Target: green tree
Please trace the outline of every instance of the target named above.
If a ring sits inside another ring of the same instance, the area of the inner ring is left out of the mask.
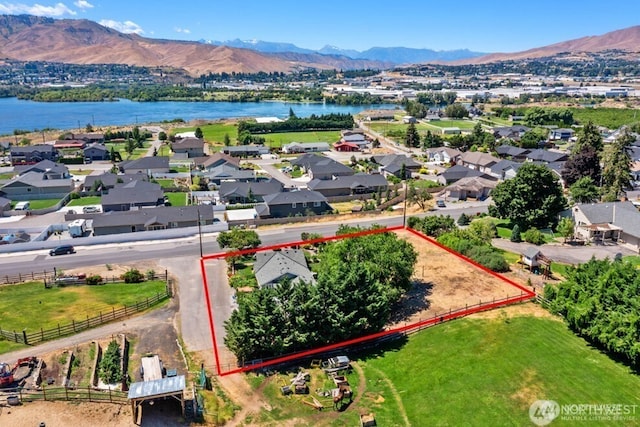
[[[90,124],[92,123],[87,123],[85,127],[85,132],[88,133],[92,133],[94,130],[92,125]]]
[[[507,218],[514,224],[518,224],[521,228],[527,229],[533,226],[545,228],[556,223],[557,219],[557,214],[565,208],[567,204],[556,176],[545,166],[526,162],[518,171],[514,178],[499,183],[492,192],[493,206],[491,207],[492,215]]]
[[[586,176],[581,178],[571,185],[569,189],[570,199],[575,203],[590,203],[597,200],[600,194],[600,190],[595,184],[590,176]]]
[[[571,186],[582,178],[589,177],[594,182],[600,182],[601,176],[600,154],[593,146],[585,145],[581,150],[573,153],[565,163],[561,171],[561,175],[567,186]]]
[[[217,238],[217,242],[221,248],[231,248],[236,250],[253,249],[258,247],[261,243],[261,241],[257,233],[253,230],[243,230],[238,228],[234,228],[227,232],[221,232]]]
[[[540,133],[533,129],[528,131],[520,138],[519,145],[522,148],[526,148],[530,149],[533,148],[537,148],[541,145],[539,143],[546,138],[541,137]]]
[[[564,239],[565,244],[568,238],[572,238],[574,234],[575,223],[572,218],[568,217],[563,217],[559,222],[557,227],[557,231]]]
[[[510,241],[518,243],[522,241],[521,232],[520,228],[517,224],[513,226],[511,234]]]
[[[468,117],[469,114],[467,109],[461,104],[454,103],[449,105],[445,108],[445,116],[450,118],[457,119],[462,119]]]
[[[112,384],[118,381],[122,378],[121,363],[121,350],[116,340],[112,340],[109,344],[100,361],[99,368],[99,376],[105,384]]]
[[[408,226],[429,236],[436,238],[443,234],[451,231],[457,228],[454,220],[451,216],[437,215],[432,216],[427,216],[423,218],[415,217],[410,217],[408,221]]]
[[[194,133],[196,138],[202,139],[204,137],[202,129],[199,127],[197,127]]]
[[[435,134],[429,130],[428,130],[424,136],[423,141],[423,149],[425,150],[431,148],[439,147],[443,145],[444,144],[443,140],[439,135]]]
[[[465,226],[469,224],[471,221],[471,220],[468,215],[463,212],[462,212],[457,221],[457,224],[461,226]]]
[[[491,218],[480,218],[472,221],[467,230],[481,242],[486,244],[490,244],[492,239],[497,236],[497,230],[496,226],[494,222]]]
[[[576,142],[572,148],[571,152],[574,154],[583,151],[587,147],[592,147],[599,154],[603,149],[603,139],[601,134],[596,125],[592,121],[588,121],[582,128],[577,131],[576,138]]]
[[[420,147],[420,137],[414,123],[410,123],[406,130],[404,141],[407,147]]]
[[[160,131],[158,134],[158,140],[164,142],[168,140],[168,136],[167,135],[164,131]]]
[[[413,181],[410,181],[409,184],[407,197],[409,202],[420,207],[421,210],[425,210],[426,208],[427,201],[431,200],[433,197],[429,192],[427,188],[416,188],[416,187]]]
[[[630,154],[631,146],[635,141],[635,137],[629,132],[625,130],[612,144],[610,144],[604,152],[603,159],[604,166],[602,174],[603,182],[603,200],[608,201],[614,201],[625,195],[625,190],[631,186],[631,158]]]
[[[135,150],[137,146],[137,142],[134,140],[130,138],[128,138],[125,145],[125,150],[129,156],[131,156]]]
[[[226,148],[227,147],[231,145],[231,141],[230,137],[228,133],[225,133],[224,136],[223,140],[223,144]]]

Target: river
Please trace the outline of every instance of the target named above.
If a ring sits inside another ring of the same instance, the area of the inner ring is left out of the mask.
[[[307,117],[312,114],[345,113],[355,114],[367,109],[394,108],[394,105],[342,106],[318,103],[264,102],[246,103],[224,102],[136,102],[123,99],[116,102],[38,102],[8,98],[0,98],[0,135],[12,135],[16,129],[31,131],[48,128],[64,130],[74,128],[83,128],[89,123],[96,127],[151,123],[180,118],[185,120],[200,119],[209,120],[227,118],[256,117],[272,117],[287,118],[290,107],[298,117]]]

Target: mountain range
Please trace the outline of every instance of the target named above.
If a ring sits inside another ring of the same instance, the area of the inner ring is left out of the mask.
[[[362,52],[327,46],[317,51],[300,48],[292,44],[257,41],[245,42],[238,40],[223,42],[182,41],[146,38],[135,34],[125,34],[86,19],[56,19],[26,15],[0,15],[0,58],[24,61],[43,61],[82,64],[101,64],[112,63],[151,67],[170,67],[184,70],[193,76],[209,73],[232,72],[287,72],[309,68],[324,69],[387,69],[399,64],[424,63],[432,62],[460,64],[467,63],[482,63],[543,57],[568,52],[596,52],[615,49],[626,52],[640,52],[640,25],[598,36],[590,36],[516,53],[496,53],[485,55],[467,50],[443,51],[397,47],[386,48],[376,47]]]
[[[279,53],[290,52],[308,54],[317,54],[342,56],[354,59],[363,59],[375,61],[388,62],[395,64],[407,64],[437,61],[451,61],[468,59],[483,56],[487,53],[475,52],[466,49],[443,51],[438,51],[430,49],[421,49],[402,47],[375,47],[362,51],[344,49],[334,46],[327,45],[318,50],[301,48],[291,43],[283,43],[258,40],[250,40],[246,41],[238,39],[224,41],[214,41],[198,40],[202,43],[215,45],[249,49],[267,53]]]

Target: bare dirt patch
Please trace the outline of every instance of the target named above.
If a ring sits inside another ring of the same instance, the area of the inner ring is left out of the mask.
[[[414,271],[414,287],[403,297],[395,314],[392,319],[392,328],[421,321],[452,310],[500,299],[520,295],[520,291],[504,281],[485,272],[460,258],[433,244],[407,231],[398,231],[397,234],[411,243],[418,254],[417,261]]]
[[[153,261],[144,261],[142,262],[137,262],[133,264],[107,264],[90,266],[64,270],[64,275],[70,275],[85,274],[86,276],[99,275],[105,279],[118,278],[131,269],[136,269],[143,274],[152,269],[157,274],[164,273],[164,269],[158,266],[158,264]]]
[[[483,312],[474,314],[468,317],[478,319],[493,319],[500,318],[505,316],[509,318],[514,317],[528,317],[547,318],[559,321],[563,321],[561,317],[555,316],[539,305],[532,302],[526,302],[528,303],[516,304],[498,309]]]

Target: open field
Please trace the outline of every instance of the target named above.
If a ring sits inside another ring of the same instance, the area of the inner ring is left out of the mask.
[[[72,319],[77,320],[95,316],[101,311],[106,311],[112,308],[134,303],[161,292],[165,289],[165,282],[156,280],[137,284],[128,284],[120,283],[95,286],[76,286],[45,288],[42,282],[33,282],[16,285],[7,285],[0,287],[0,325],[1,329],[21,331],[25,329],[29,333],[45,329],[53,328],[60,324],[70,323]],[[37,312],[37,316],[31,315]]]
[[[599,126],[604,126],[610,129],[616,129],[623,125],[626,125],[638,122],[640,119],[637,114],[637,109],[625,108],[570,108],[576,120],[583,125],[590,121]]]
[[[430,121],[429,123],[430,125],[438,128],[453,127],[457,127],[464,130],[464,129],[469,130],[473,129],[476,124],[476,121],[466,120],[440,120],[436,121]]]
[[[206,124],[200,126],[184,127],[175,128],[171,130],[171,134],[195,131],[196,127],[200,127],[203,133],[204,140],[211,143],[222,145],[224,139],[224,135],[227,134],[231,140],[232,144],[234,144],[237,138],[237,124],[234,122],[219,122]]]
[[[283,133],[261,134],[257,135],[265,138],[265,145],[269,147],[280,147],[291,142],[328,142],[330,145],[340,140],[340,131],[311,131],[309,132],[287,132]]]

